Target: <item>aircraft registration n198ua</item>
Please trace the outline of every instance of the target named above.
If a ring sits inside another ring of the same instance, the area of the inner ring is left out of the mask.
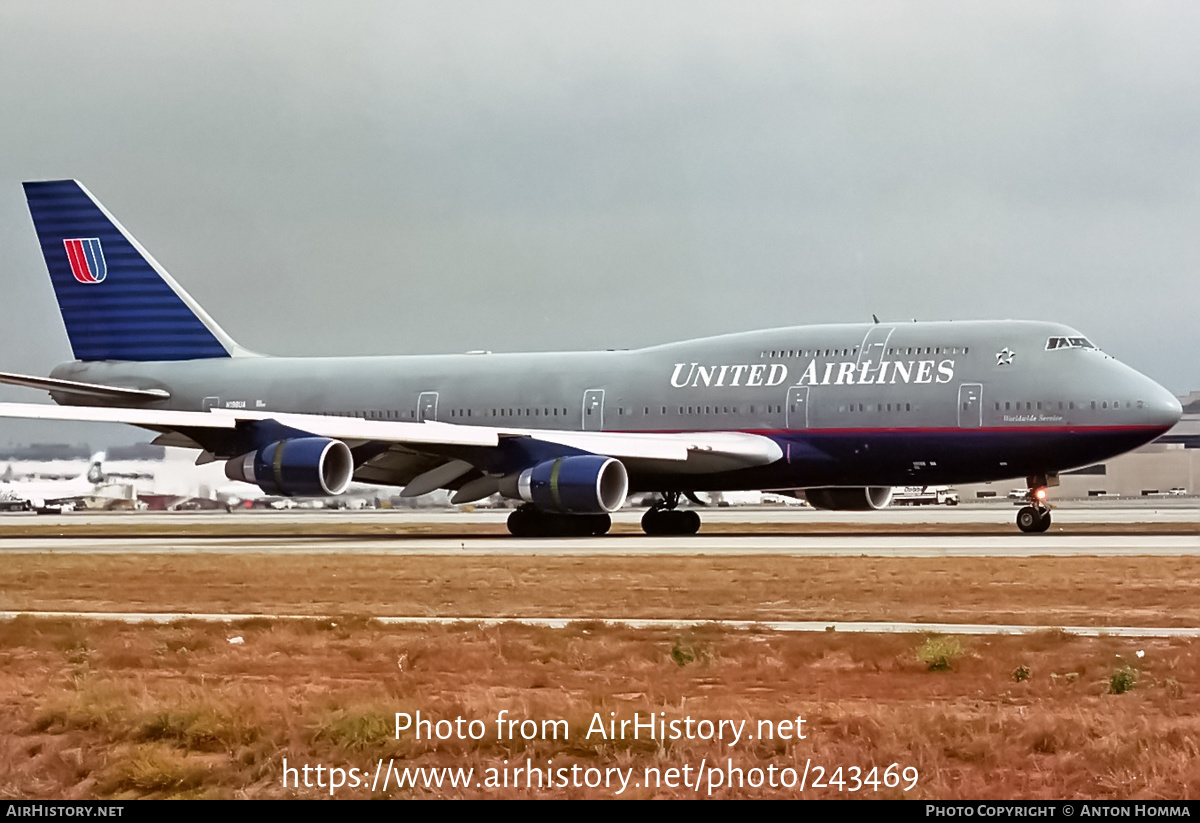
[[[1179,421],[1182,406],[1165,388],[1100,351],[1082,334],[1061,324],[1023,321],[886,323],[803,326],[710,337],[628,351],[373,357],[270,357],[249,352],[236,344],[80,183],[63,180],[24,183],[27,200],[75,359],[55,368],[49,377],[3,374],[0,381],[47,390],[58,405],[0,404],[0,416],[128,423],[158,432],[155,443],[203,449],[200,461],[225,460],[228,477],[257,484],[270,495],[338,495],[353,481],[402,487],[407,497],[447,488],[459,504],[496,494],[524,503],[508,518],[509,531],[518,536],[603,534],[630,492],[657,492],[663,497],[641,520],[647,534],[694,534],[701,524],[695,511],[677,508],[682,493],[729,490],[801,490],[812,506],[861,511],[887,506],[893,486],[952,484],[1027,477],[1028,503],[1016,516],[1021,531],[1043,531],[1051,524],[1046,494],[1059,472],[1103,460],[1152,441]]]

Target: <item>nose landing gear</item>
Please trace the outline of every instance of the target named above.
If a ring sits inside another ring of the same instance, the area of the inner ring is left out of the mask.
[[[1018,512],[1016,518],[1016,524],[1021,531],[1027,533],[1041,533],[1047,531],[1051,524],[1050,508],[1047,502],[1047,489],[1045,485],[1032,483],[1025,499],[1031,504],[1021,508]]]

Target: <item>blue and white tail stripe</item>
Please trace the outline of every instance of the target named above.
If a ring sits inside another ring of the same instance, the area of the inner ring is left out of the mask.
[[[28,205],[74,355],[77,360],[168,361],[227,357],[244,353],[196,303],[79,182],[72,180],[24,182]]]

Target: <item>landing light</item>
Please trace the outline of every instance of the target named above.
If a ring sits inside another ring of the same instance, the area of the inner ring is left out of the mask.
[[[1034,497],[1039,501],[1044,501],[1047,496],[1047,490],[1043,487],[1038,487],[1034,492]]]

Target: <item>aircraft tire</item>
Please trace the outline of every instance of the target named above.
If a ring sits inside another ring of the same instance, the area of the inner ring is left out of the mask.
[[[643,517],[641,523],[643,531],[650,536],[671,536],[695,534],[699,530],[701,522],[699,516],[695,511],[667,510],[650,510]]]
[[[539,536],[538,521],[537,513],[533,510],[522,507],[512,512],[507,519],[507,527],[511,535],[515,537],[532,537]]]
[[[1018,512],[1016,518],[1016,523],[1019,529],[1025,533],[1034,533],[1038,532],[1043,518],[1039,515],[1038,511],[1031,506],[1024,506]],[[1046,520],[1048,529],[1049,519],[1047,515]]]
[[[606,534],[611,527],[611,518],[608,514],[592,515],[569,515],[546,512],[533,507],[522,506],[510,514],[507,521],[508,530],[514,537],[575,537],[598,536]]]
[[[1052,519],[1050,511],[1047,510],[1042,512],[1037,526],[1035,530],[1038,533],[1046,532],[1050,527]]]

